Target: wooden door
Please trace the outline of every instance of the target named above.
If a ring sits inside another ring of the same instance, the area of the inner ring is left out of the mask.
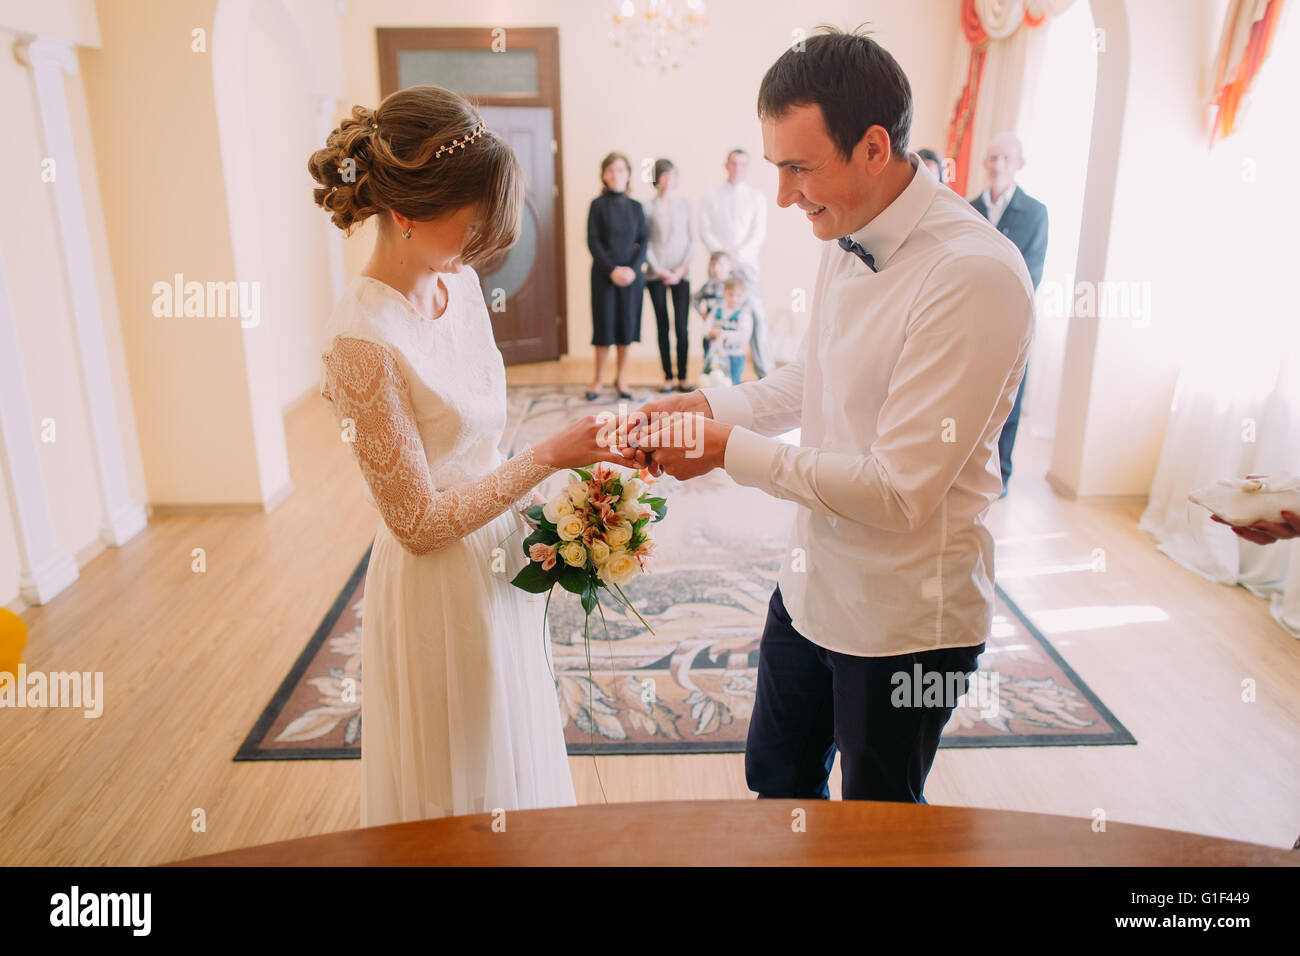
[[[558,30],[554,28],[482,28],[377,28],[381,96],[412,85],[437,85],[461,93],[475,105],[487,126],[505,138],[517,154],[526,176],[526,194],[519,242],[505,254],[477,267],[497,343],[507,364],[556,359],[567,352],[566,300],[558,60]]]
[[[506,364],[559,358],[559,334],[562,321],[556,289],[556,247],[553,182],[554,178],[552,111],[546,107],[503,107],[483,106],[478,109],[485,123],[508,142],[524,167],[527,185],[519,240],[507,253],[477,267],[497,342]]]

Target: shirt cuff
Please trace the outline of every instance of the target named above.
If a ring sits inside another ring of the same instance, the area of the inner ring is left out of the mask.
[[[698,389],[708,402],[714,420],[747,429],[751,427],[753,416],[751,404],[737,385],[702,388]]]
[[[738,483],[770,492],[771,477],[775,460],[784,444],[779,440],[760,435],[741,426],[732,427],[724,453],[724,468],[730,477]]]

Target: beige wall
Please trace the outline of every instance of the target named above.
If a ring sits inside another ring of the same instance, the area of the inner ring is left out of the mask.
[[[750,182],[769,196],[768,237],[762,252],[763,285],[774,330],[791,328],[790,299],[796,287],[811,293],[820,246],[798,212],[776,208],[776,170],[764,162],[755,102],[761,75],[791,41],[796,27],[811,32],[822,22],[849,29],[869,19],[880,41],[899,61],[911,80],[916,106],[912,146],[944,147],[958,6],[957,0],[910,0],[906,3],[823,0],[800,7],[798,20],[788,3],[715,0],[708,4],[710,23],[699,47],[677,72],[664,75],[638,67],[607,39],[609,4],[584,0],[550,0],[544,3],[495,0],[474,4],[409,0],[375,0],[349,4],[343,21],[344,113],[356,102],[375,107],[379,98],[376,26],[553,26],[559,29],[564,160],[563,179],[570,354],[589,355],[591,338],[589,280],[591,259],[584,240],[588,205],[599,190],[599,160],[610,150],[624,151],[639,168],[643,159],[669,156],[681,170],[680,194],[695,200],[724,179],[722,164],[731,147],[745,148],[752,156]],[[371,225],[349,238],[345,252],[349,277],[364,265],[374,240]],[[654,318],[646,299],[641,341],[632,354],[657,355]],[[690,276],[695,287],[706,277],[707,256],[701,247]],[[649,183],[633,182],[633,196],[645,201],[654,193]]]
[[[252,5],[243,54],[244,102],[239,120],[247,136],[247,148],[256,155],[252,165],[253,223],[235,230],[235,242],[256,241],[254,268],[262,287],[262,319],[273,338],[276,381],[282,406],[319,386],[318,334],[336,300],[328,276],[327,229],[334,228],[311,201],[313,182],[306,169],[306,157],[317,147],[322,121],[318,85],[322,65],[312,61],[313,35],[302,31],[281,0],[263,0]],[[332,24],[337,37],[337,20],[314,4],[319,14],[309,22],[316,27]]]
[[[262,499],[240,322],[234,319],[154,317],[152,285],[180,273],[186,281],[225,282],[236,279],[215,115],[211,53],[191,52],[191,30],[204,29],[210,42],[216,0],[188,0],[151,6],[152,16],[142,18],[129,4],[99,3],[103,49],[82,53],[100,179],[115,186],[102,197],[105,216],[151,504],[256,502]]]

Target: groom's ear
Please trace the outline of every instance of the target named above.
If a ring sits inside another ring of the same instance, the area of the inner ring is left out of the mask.
[[[873,176],[879,175],[888,163],[892,154],[892,145],[888,131],[882,125],[872,125],[866,130],[853,151],[849,164]]]

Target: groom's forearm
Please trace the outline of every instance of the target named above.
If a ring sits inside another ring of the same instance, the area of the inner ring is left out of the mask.
[[[687,413],[700,414],[706,417],[716,419],[712,406],[707,397],[704,393],[705,389],[696,389],[690,394],[691,401],[689,405],[682,410]]]
[[[735,385],[699,389],[708,405],[715,420],[748,429],[761,435],[776,436],[800,427],[802,414],[803,372],[802,358],[779,368],[761,380]]]
[[[894,487],[886,465],[874,456],[827,452],[821,449],[793,446],[742,428],[732,428],[724,452],[724,469],[739,484],[760,489],[773,496],[793,501],[817,513],[843,518],[873,527],[898,532],[914,530],[921,522],[908,500]]]

